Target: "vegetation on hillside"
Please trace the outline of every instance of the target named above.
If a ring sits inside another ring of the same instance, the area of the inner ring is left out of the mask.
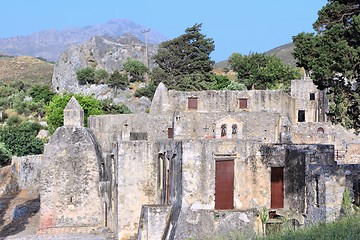
[[[101,101],[97,99],[92,96],[87,96],[79,94],[66,94],[64,95],[55,95],[51,102],[46,107],[46,113],[48,128],[51,134],[59,127],[63,126],[64,122],[64,109],[72,96],[76,96],[75,97],[83,109],[84,111],[84,115],[85,127],[87,124],[87,118],[92,115],[109,114],[117,114],[130,113],[130,111],[125,105],[121,104],[114,104],[109,100],[105,100]]]
[[[312,25],[317,34],[311,33],[301,33],[293,37],[293,41],[295,45],[294,55],[297,60],[297,65],[304,68],[312,78],[319,89],[328,89],[328,96],[331,103],[330,107],[329,118],[335,123],[339,123],[348,128],[354,128],[359,134],[360,130],[360,89],[358,86],[360,82],[360,5],[358,0],[329,0],[327,4],[319,11],[317,21]]]
[[[301,75],[298,69],[282,64],[281,60],[273,55],[272,56],[264,55],[266,54],[253,53],[249,55],[243,55],[239,53],[233,53],[228,60],[232,70],[236,72],[238,77],[238,82],[243,84],[249,89],[280,89],[289,90],[290,86],[291,80],[300,78]]]

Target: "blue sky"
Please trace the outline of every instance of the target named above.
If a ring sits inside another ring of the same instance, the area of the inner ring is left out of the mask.
[[[185,29],[196,23],[204,23],[202,32],[215,41],[215,50],[212,55],[212,59],[216,61],[226,60],[234,51],[244,54],[251,52],[263,52],[291,41],[291,37],[302,31],[312,32],[312,23],[317,19],[317,12],[328,2],[324,0],[254,0],[250,1],[240,0],[224,0],[220,1],[202,0],[100,0],[0,0],[0,38],[21,35],[27,35],[41,30],[54,29],[60,30],[71,27],[80,27],[92,24],[100,24],[114,18],[126,18],[144,26],[158,31],[170,39],[181,35]]]

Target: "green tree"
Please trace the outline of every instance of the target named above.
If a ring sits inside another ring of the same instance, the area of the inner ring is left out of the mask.
[[[210,58],[210,54],[214,49],[214,41],[210,38],[206,38],[206,36],[200,32],[202,24],[196,24],[193,26],[186,29],[184,34],[174,39],[161,43],[154,59],[159,68],[154,68],[151,77],[154,85],[156,86],[162,81],[169,89],[185,90],[199,90],[208,89],[211,82],[211,76],[210,72],[214,63]]]
[[[76,72],[77,80],[78,80],[80,84],[84,85],[85,84],[90,84],[95,83],[95,69],[92,67],[86,67]]]
[[[358,134],[360,131],[360,89],[358,86],[359,82],[360,70],[360,5],[358,0],[329,0],[327,4],[318,12],[318,18],[312,26],[317,33],[300,33],[292,38],[295,45],[294,56],[297,60],[297,65],[304,68],[311,77],[319,89],[328,89],[330,104],[330,112],[327,114],[334,123],[339,123],[346,127],[355,129]]]
[[[213,90],[222,90],[226,89],[231,82],[226,76],[220,75],[214,75],[216,74],[212,75],[213,86],[210,88]]]
[[[124,74],[121,73],[117,70],[115,70],[110,76],[107,83],[113,88],[114,86],[116,93],[118,88],[123,90],[125,89],[129,86],[129,82],[128,77]]]
[[[3,142],[0,142],[0,167],[2,167],[9,164],[9,163],[11,159],[11,152],[8,150]]]
[[[87,125],[87,120],[88,116],[93,115],[98,115],[103,113],[101,102],[92,96],[88,96],[73,94],[68,94],[64,95],[55,95],[51,102],[46,107],[46,113],[49,132],[52,133],[59,127],[64,125],[64,109],[72,96],[74,96],[82,107],[84,111],[85,125]]]
[[[25,122],[18,125],[11,125],[3,126],[0,130],[0,142],[4,143],[6,149],[8,149],[11,155],[22,156],[36,154],[40,154],[43,152],[44,144],[41,140],[36,137],[38,133],[41,128],[40,124],[33,122]]]
[[[239,53],[233,53],[229,58],[229,63],[233,71],[237,72],[238,81],[243,84],[249,89],[253,88],[258,89],[289,89],[290,85],[292,79],[300,78],[300,72],[295,68],[282,64],[281,60],[275,56],[272,55],[270,56],[263,54],[257,53],[253,53],[249,55],[243,55]]]
[[[49,86],[41,85],[35,85],[33,86],[32,86],[29,92],[29,94],[35,102],[39,102],[43,101],[44,103],[48,104],[55,94],[50,88]]]
[[[96,69],[94,73],[94,81],[96,84],[100,84],[105,83],[107,82],[109,77],[109,73],[104,69]]]
[[[144,78],[144,74],[148,72],[148,68],[141,62],[137,60],[134,60],[130,58],[128,58],[123,65],[126,72],[130,75],[130,79],[134,82],[138,81],[142,81],[142,83],[145,79]]]
[[[127,114],[131,113],[131,112],[127,106],[121,103],[118,104],[114,103],[113,102],[111,99],[106,99],[101,101],[102,111],[103,109],[104,114]]]

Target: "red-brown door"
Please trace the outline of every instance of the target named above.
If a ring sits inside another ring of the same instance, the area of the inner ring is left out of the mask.
[[[215,184],[215,209],[233,209],[234,187],[234,161],[232,160],[223,160],[219,161],[216,161]]]
[[[284,168],[282,167],[274,167],[272,168],[271,169],[271,208],[283,208],[284,206],[284,186],[283,182]]]

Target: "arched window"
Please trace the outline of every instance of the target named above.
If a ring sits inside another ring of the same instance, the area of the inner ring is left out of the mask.
[[[320,134],[324,134],[324,129],[321,127],[320,126],[317,130],[317,133]]]
[[[234,124],[232,126],[232,135],[237,135],[237,126],[238,125]]]
[[[227,128],[226,124],[222,124],[224,125],[221,125],[221,137],[225,137],[227,132]]]

